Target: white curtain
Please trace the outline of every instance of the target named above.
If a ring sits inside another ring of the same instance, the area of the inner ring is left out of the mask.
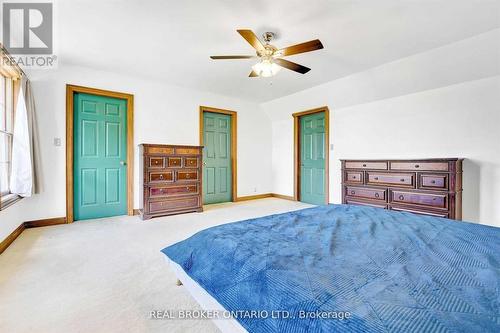
[[[23,197],[29,197],[35,193],[39,193],[40,189],[39,175],[40,171],[40,164],[38,161],[39,156],[38,137],[35,114],[35,106],[30,81],[23,75],[21,82],[15,113],[14,129],[13,134],[12,158],[10,184],[10,192]]]

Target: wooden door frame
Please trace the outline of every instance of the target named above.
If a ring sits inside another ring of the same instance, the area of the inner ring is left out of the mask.
[[[74,207],[73,203],[74,199],[74,93],[83,93],[126,100],[127,104],[127,174],[126,178],[127,184],[127,215],[134,215],[133,205],[134,201],[133,188],[134,147],[133,132],[134,125],[133,120],[134,95],[130,94],[93,88],[67,84],[66,87],[66,223],[72,223],[74,220]]]
[[[329,112],[329,108],[326,106],[308,110],[294,113],[292,115],[294,119],[294,200],[300,201],[300,178],[301,174],[300,161],[300,153],[301,155],[300,146],[300,118],[303,116],[323,112],[325,113],[325,150],[326,148],[325,157],[325,203],[328,204],[329,202],[329,118],[330,120]]]
[[[208,112],[222,114],[231,116],[231,172],[232,195],[231,201],[235,203],[238,199],[237,194],[237,112],[229,110],[222,109],[204,106],[199,106],[199,138],[200,146],[204,146],[204,137],[203,133],[204,129],[204,121],[203,113]]]

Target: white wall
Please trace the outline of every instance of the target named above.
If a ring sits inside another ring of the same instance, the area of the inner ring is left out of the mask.
[[[500,105],[499,101],[500,85],[500,50],[498,46],[500,30],[496,29],[487,33],[337,80],[282,98],[260,105],[269,115],[272,120],[272,166],[273,192],[286,195],[293,195],[293,126],[292,113],[326,105],[330,108],[330,141],[334,147],[330,154],[330,202],[341,203],[340,183],[341,179],[339,159],[353,158],[407,158],[464,157],[464,184],[463,211],[465,220],[500,226],[500,127]]]
[[[199,145],[199,106],[202,105],[238,111],[238,173],[237,177],[238,196],[252,195],[271,192],[271,124],[267,116],[255,103],[214,94],[177,87],[134,77],[130,77],[78,67],[61,65],[57,71],[40,71],[29,74],[34,89],[40,133],[44,192],[26,199],[0,212],[0,240],[2,240],[22,222],[30,220],[65,216],[65,84],[73,84],[134,94],[134,139],[135,143],[134,188],[134,207],[139,208],[139,160],[137,144],[143,143],[185,144],[192,145]],[[64,145],[57,147],[52,144],[55,137],[61,138]]]

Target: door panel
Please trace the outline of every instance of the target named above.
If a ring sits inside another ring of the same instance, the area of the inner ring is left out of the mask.
[[[81,178],[81,182],[85,184],[81,191],[81,197],[82,195],[81,204],[82,206],[86,206],[95,205],[97,202],[97,169],[82,169],[81,172],[82,177]]]
[[[301,150],[300,159],[301,174],[300,181],[300,200],[308,203],[320,205],[325,203],[325,158],[326,154],[325,137],[325,113],[323,112],[300,117],[300,146]]]
[[[106,171],[105,185],[106,189],[105,203],[115,203],[119,202],[119,193],[118,191],[120,187],[119,186],[119,176],[120,172],[118,168],[107,168]]]
[[[215,168],[213,167],[205,167],[204,169],[204,173],[203,178],[205,182],[203,186],[204,192],[204,194],[210,195],[214,195],[216,193],[215,188]]]
[[[204,156],[203,179],[203,190],[204,204],[232,201],[232,193],[231,154],[231,117],[227,115],[208,112],[204,112],[203,115]]]
[[[105,122],[105,134],[106,138],[105,145],[105,153],[106,157],[119,157],[120,149],[120,123],[114,122]]]
[[[127,142],[126,101],[119,99],[80,93],[75,93],[74,99],[74,220],[80,220],[127,214],[127,198],[126,181],[127,165],[120,163],[126,161]]]

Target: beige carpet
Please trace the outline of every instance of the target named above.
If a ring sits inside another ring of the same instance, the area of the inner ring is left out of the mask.
[[[209,320],[156,320],[148,318],[151,310],[200,309],[197,304],[184,288],[175,286],[176,279],[159,251],[164,247],[186,238],[198,231],[216,225],[261,216],[309,207],[305,204],[273,198],[250,201],[207,206],[204,213],[187,214],[142,221],[137,217],[120,217],[80,222],[64,225],[26,230],[0,257],[0,332],[18,333],[23,332],[93,332],[217,332],[215,325]]]

